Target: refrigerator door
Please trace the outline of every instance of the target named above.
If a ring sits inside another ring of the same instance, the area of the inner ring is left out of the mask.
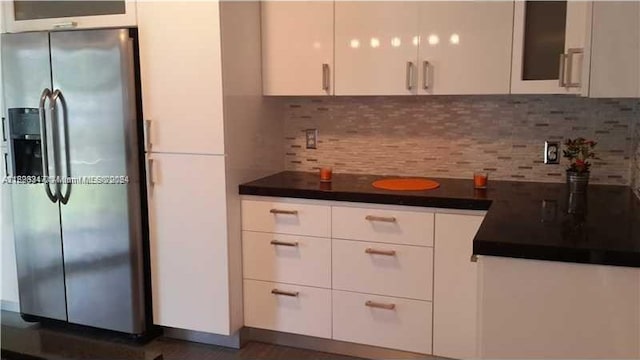
[[[98,179],[119,182],[121,176],[128,177],[128,184],[82,184],[62,185],[58,191],[62,195],[61,216],[68,311],[68,322],[135,334],[144,333],[145,327],[140,191],[133,52],[133,43],[128,30],[111,29],[74,32],[51,32],[51,61],[60,139],[60,173],[73,179],[84,177],[102,177]]]
[[[20,311],[24,314],[62,320],[67,320],[62,242],[61,238],[59,204],[50,200],[47,196],[43,184],[11,184],[16,257],[19,282]],[[24,135],[20,139],[18,134],[24,134],[26,128],[31,128],[31,133],[42,133],[39,123],[31,118],[37,117],[40,98],[44,89],[51,88],[51,71],[49,59],[49,33],[44,33],[2,34],[2,60],[5,101],[4,113],[7,118],[10,130],[9,145],[11,157],[9,175],[41,175],[41,168],[35,174],[33,170],[18,169],[20,173],[16,174],[16,158],[28,158],[35,162],[43,160],[38,146],[22,146],[27,141]],[[51,144],[48,148],[49,158],[49,172],[54,175],[54,152]],[[50,141],[54,135],[52,129],[52,119],[48,118],[46,122]]]

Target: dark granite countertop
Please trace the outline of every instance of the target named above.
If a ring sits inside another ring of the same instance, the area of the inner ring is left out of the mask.
[[[473,244],[474,254],[557,261],[640,267],[640,201],[628,187],[620,186],[590,185],[587,197],[579,200],[578,213],[568,214],[569,203],[565,184],[500,181],[490,181],[488,190],[474,190],[472,180],[432,178],[441,184],[440,188],[427,191],[387,191],[373,188],[370,183],[382,177],[373,175],[334,174],[332,183],[320,183],[316,173],[292,172],[283,172],[239,186],[239,194],[372,203],[488,211]]]

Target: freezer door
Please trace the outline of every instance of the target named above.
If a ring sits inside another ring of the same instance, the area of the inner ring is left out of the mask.
[[[128,184],[75,184],[61,186],[60,193],[63,197],[61,215],[69,322],[129,333],[142,333],[145,329],[140,190],[134,77],[133,48],[128,29],[112,29],[51,33],[51,56],[54,92],[57,96],[57,107],[62,175],[73,179],[100,176],[100,180],[119,180],[122,175],[128,177]]]
[[[49,199],[42,184],[11,184],[16,259],[19,282],[20,311],[25,314],[61,320],[67,319],[59,205]],[[8,144],[11,159],[22,156],[41,162],[41,152],[36,155],[37,147],[31,147],[29,154],[15,152],[22,152],[25,139],[18,139],[16,135],[22,133],[32,114],[37,114],[41,95],[44,88],[51,88],[51,71],[49,59],[49,35],[45,33],[2,34],[2,64],[5,105],[4,113],[8,122],[10,133]],[[54,175],[54,150],[49,146],[49,172]],[[16,175],[16,161],[10,161],[9,175]],[[46,123],[51,137],[52,119],[48,118]],[[31,132],[42,132],[36,124]]]

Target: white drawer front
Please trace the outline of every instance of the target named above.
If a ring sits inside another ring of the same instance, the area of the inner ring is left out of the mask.
[[[433,268],[433,248],[341,240],[334,240],[332,246],[333,288],[336,289],[391,296],[403,297],[424,300],[432,300]]]
[[[244,326],[325,338],[331,338],[331,290],[250,280],[244,280]],[[275,291],[295,293],[297,296],[278,295],[271,292]]]
[[[295,235],[288,235],[243,231],[243,266],[244,278],[248,279],[279,282],[327,288],[331,288],[331,240],[327,238],[307,237]]]
[[[330,237],[330,216],[331,210],[330,206],[268,201],[242,200],[242,210],[243,230],[287,234],[323,237]]]
[[[432,353],[432,306],[431,302],[368,295],[333,290],[333,339],[420,353],[428,354]],[[393,309],[383,308],[393,306]],[[367,302],[372,302],[367,306]]]
[[[434,226],[434,213],[386,209],[376,209],[349,207],[332,207],[332,237],[336,238],[402,244],[425,246],[433,246]]]

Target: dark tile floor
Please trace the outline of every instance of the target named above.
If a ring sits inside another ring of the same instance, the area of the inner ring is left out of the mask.
[[[323,360],[352,360],[357,358],[320,352],[253,342],[248,343],[240,350],[159,337],[143,345],[138,345],[131,341],[100,332],[87,331],[86,329],[72,329],[28,323],[23,322],[18,314],[3,311],[1,319],[1,334],[2,360],[29,360],[33,359],[62,360],[171,360],[235,360],[246,359],[267,360],[296,359]]]

